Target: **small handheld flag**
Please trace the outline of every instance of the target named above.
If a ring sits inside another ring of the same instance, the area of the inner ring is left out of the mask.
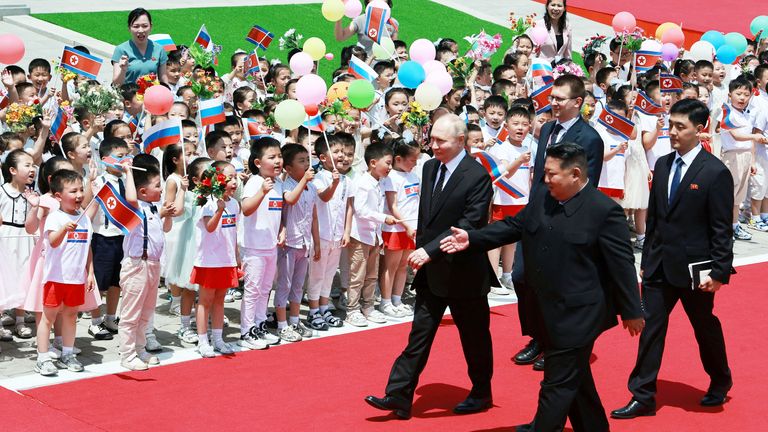
[[[320,113],[316,114],[316,115],[307,117],[307,120],[304,121],[302,125],[308,129],[312,131],[319,132],[324,132],[325,128],[322,121],[322,117]]]
[[[144,215],[139,210],[134,207],[123,197],[116,191],[114,186],[110,183],[106,182],[99,191],[94,198],[101,207],[108,220],[122,231],[126,235],[143,221]]]
[[[495,138],[497,144],[502,144],[507,141],[509,136],[509,132],[506,126],[506,124],[504,124],[500,129]]]
[[[722,118],[720,122],[720,128],[724,130],[728,130],[737,129],[742,127],[745,125],[738,124],[733,117],[733,108],[727,104],[723,104],[722,111]]]
[[[128,126],[130,130],[132,135],[135,135],[141,124],[138,117],[134,116],[131,116],[130,120],[128,122]]]
[[[164,121],[155,125],[144,131],[142,146],[142,152],[148,154],[154,149],[164,147],[171,144],[175,144],[182,141],[182,128],[180,119],[177,118]]]
[[[390,17],[390,10],[369,5],[366,11],[365,30],[365,34],[376,43],[380,43],[386,32],[386,24]]]
[[[75,49],[71,47],[65,47],[62,55],[61,66],[70,71],[83,76],[89,79],[96,80],[103,60],[91,55]]]
[[[539,62],[534,62],[531,66],[531,73],[532,77],[537,78],[541,78],[545,85],[554,82],[553,70],[550,64]]]
[[[634,68],[639,72],[645,72],[651,69],[662,59],[661,52],[653,51],[645,51],[641,50],[636,52],[635,55]]]
[[[263,28],[255,24],[250,30],[245,40],[255,45],[262,50],[266,50],[271,43],[274,37],[274,34]]]
[[[128,161],[128,165],[132,165],[133,159],[133,155],[127,155],[120,158],[117,158],[111,155],[102,158],[101,163],[106,167],[114,169],[121,171],[125,170],[123,161]]]
[[[212,44],[211,41],[211,37],[206,28],[204,24],[203,24],[200,29],[195,39],[195,43],[199,44],[202,48],[207,50]]]
[[[662,73],[660,75],[660,90],[662,93],[673,92],[682,92],[683,88],[683,83],[681,79],[675,75]]]
[[[351,56],[348,69],[349,73],[359,79],[363,79],[371,82],[378,78],[378,73],[375,72],[367,63],[355,56]]]
[[[56,116],[52,123],[50,130],[50,135],[52,139],[56,142],[60,142],[62,136],[63,136],[66,129],[68,125],[69,117],[66,113],[62,108],[58,107]]]
[[[248,141],[260,135],[264,135],[265,131],[261,129],[260,125],[254,120],[247,118],[242,118],[243,126],[243,131],[245,140]]]
[[[621,137],[625,140],[629,140],[635,125],[631,120],[612,111],[606,106],[601,112],[597,121],[612,133]]]
[[[0,109],[3,109],[7,107],[10,103],[10,99],[8,95],[7,91],[4,86],[0,86]]]
[[[661,114],[665,112],[663,107],[655,102],[643,91],[639,91],[633,105],[635,109],[642,113],[646,115],[655,116]]]
[[[514,198],[523,198],[525,195],[520,188],[513,186],[504,176],[506,173],[506,167],[503,167],[500,161],[496,160],[492,155],[484,151],[479,151],[472,154],[483,166],[491,176],[492,183],[502,191]]]
[[[203,100],[199,102],[199,114],[202,127],[215,124],[225,121],[225,114],[222,100],[220,97],[215,99]]]
[[[549,98],[552,92],[553,84],[550,83],[538,89],[531,94],[530,97],[532,99],[536,115],[538,115],[551,109]]]
[[[167,52],[173,51],[177,49],[177,47],[173,41],[169,34],[153,34],[147,38],[158,44]]]
[[[246,77],[256,77],[260,70],[260,65],[257,53],[253,52],[246,57],[244,61],[244,72]]]

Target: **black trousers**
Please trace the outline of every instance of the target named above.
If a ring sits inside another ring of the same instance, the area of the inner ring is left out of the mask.
[[[491,380],[493,368],[492,346],[489,326],[490,318],[489,308],[486,296],[471,298],[454,299],[435,296],[425,286],[417,290],[413,321],[407,346],[394,362],[386,389],[386,394],[411,403],[421,373],[426,365],[435,335],[447,307],[450,307],[450,312],[458,330],[472,386],[469,397],[482,398],[491,396]]]
[[[539,394],[538,407],[533,423],[522,429],[539,432],[561,432],[565,426],[566,418],[570,419],[574,432],[600,432],[609,430],[608,420],[596,389],[589,362],[594,343],[587,346],[578,348],[545,348],[544,353],[546,360],[544,375]]]
[[[675,287],[666,282],[662,268],[643,281],[642,298],[645,315],[646,325],[640,337],[636,364],[630,375],[628,387],[634,399],[646,405],[655,407],[655,400],[657,377],[661,364],[669,320],[669,315],[680,300],[693,328],[703,366],[711,381],[709,390],[717,394],[725,395],[732,385],[731,373],[728,364],[722,327],[718,318],[713,314],[714,294],[689,287]]]
[[[529,287],[525,281],[524,266],[524,260],[522,252],[523,247],[519,244],[515,251],[514,265],[511,277],[514,285],[516,295],[518,299],[518,314],[520,322],[522,335],[531,337],[537,340],[536,329],[536,325],[537,301],[531,287]]]

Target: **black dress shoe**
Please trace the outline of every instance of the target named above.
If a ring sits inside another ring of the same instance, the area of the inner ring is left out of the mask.
[[[388,396],[381,398],[369,395],[365,397],[365,401],[371,406],[380,410],[391,411],[398,417],[402,419],[411,419],[411,406],[407,402]]]
[[[453,412],[457,414],[470,414],[479,412],[484,411],[492,407],[493,403],[491,397],[481,398],[475,398],[469,397],[454,407]]]
[[[538,371],[544,371],[545,367],[545,359],[543,355],[537,359],[533,364],[533,370]]]
[[[710,407],[719,406],[724,404],[727,395],[722,395],[709,392],[700,400],[700,405]]]
[[[530,342],[513,357],[513,363],[520,365],[527,365],[533,363],[538,358],[542,351],[541,347],[538,344],[535,339],[531,339]]]
[[[656,412],[655,407],[650,407],[632,399],[626,406],[612,411],[611,413],[611,417],[617,419],[630,419],[641,416],[655,416]]]

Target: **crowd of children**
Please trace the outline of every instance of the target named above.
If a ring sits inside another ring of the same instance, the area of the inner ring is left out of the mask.
[[[7,103],[0,112],[3,185],[0,195],[0,307],[3,311],[1,341],[36,337],[38,356],[33,368],[42,375],[56,375],[59,368],[82,372],[74,344],[77,318],[90,319],[88,334],[98,341],[120,336],[120,363],[129,370],[143,370],[160,362],[154,353],[162,349],[152,331],[159,286],[168,287],[169,313],[179,317],[178,339],[196,347],[202,357],[234,353],[233,346],[223,339],[224,303],[241,300],[239,347],[256,351],[284,341],[295,342],[341,325],[364,326],[413,315],[413,309],[402,301],[409,274],[406,258],[415,249],[422,166],[431,156],[428,124],[444,113],[459,114],[467,124],[466,149],[481,162],[497,164],[500,172],[490,171],[496,185],[491,214],[493,222],[516,214],[526,205],[541,126],[553,118],[546,99],[536,98],[541,87],[558,75],[574,72],[571,60],[541,63],[531,38],[523,34],[513,41],[500,66],[478,59],[468,75],[459,77],[425,124],[414,124],[406,119],[414,110],[414,91],[399,84],[396,71],[408,56],[406,43],[396,40],[396,55],[388,60],[375,60],[367,46],[345,47],[333,82],[354,81],[348,69],[351,56],[368,63],[375,72],[376,100],[367,110],[329,104],[322,107],[323,134],[302,127],[286,131],[274,123],[277,101],[295,98],[296,80],[288,66],[261,58],[258,79],[246,80],[244,65],[248,54],[241,51],[231,56],[231,72],[220,76],[195,66],[183,45],[167,54],[165,85],[178,97],[166,116],[146,114],[137,83],[127,82],[117,88],[122,100],[102,115],[75,107],[73,120],[59,139],[52,130],[55,108],[82,98],[75,83],[89,80],[77,76],[57,90],[50,63],[42,58],[31,61],[27,71],[13,64],[2,71],[3,97],[9,103],[41,107],[31,123],[11,129]],[[736,67],[709,60],[662,62],[640,73],[619,39],[612,40],[609,54],[594,50],[585,53],[583,81],[587,89],[581,116],[598,131],[604,142],[604,163],[598,187],[624,207],[639,250],[644,245],[646,213],[655,160],[671,151],[668,126],[668,110],[679,98],[697,98],[712,108],[710,126],[700,134],[703,147],[721,157],[735,177],[734,239],[752,238],[742,225],[768,232],[768,88],[768,53],[753,43]],[[225,99],[226,118],[212,127],[201,126],[198,94],[183,73],[207,73],[216,84],[215,96]],[[181,118],[183,140],[145,154],[141,152],[141,131],[170,118]],[[141,223],[127,231],[101,206],[91,204],[105,187],[113,191],[117,200],[141,213]],[[497,296],[514,294],[511,278],[514,244],[489,253],[490,261],[501,269]],[[462,58],[456,41],[444,38],[436,43],[436,60],[447,64]],[[200,196],[197,188],[213,178],[225,185],[220,197]],[[631,132],[607,126],[604,113],[629,120]],[[670,74],[681,81],[679,88],[660,84]],[[306,295],[309,310],[303,320],[299,308]],[[337,272],[341,273],[339,291],[332,290]],[[346,309],[345,319],[333,309]]]

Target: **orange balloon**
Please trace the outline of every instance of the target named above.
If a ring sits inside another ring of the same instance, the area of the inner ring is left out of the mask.
[[[666,31],[671,28],[676,28],[681,30],[679,25],[671,22],[666,22],[662,24],[656,29],[655,36],[656,40],[662,40],[662,38]]]
[[[327,99],[328,103],[332,103],[338,100],[342,100],[344,109],[350,109],[351,107],[347,98],[349,86],[349,82],[339,82],[332,85],[328,90],[327,95]]]

